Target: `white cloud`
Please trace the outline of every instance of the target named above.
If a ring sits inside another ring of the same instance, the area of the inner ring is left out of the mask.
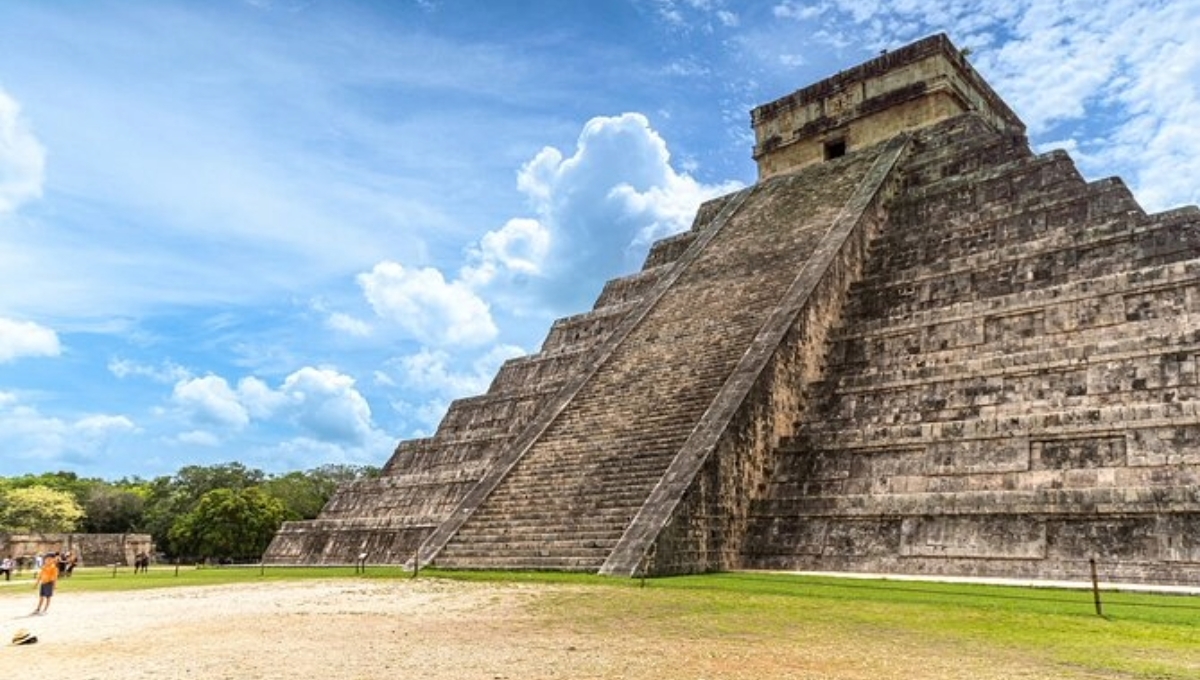
[[[536,220],[523,218],[510,219],[500,230],[488,232],[471,252],[471,263],[462,270],[462,280],[473,288],[477,288],[488,285],[500,275],[511,276],[537,276],[541,274],[551,245],[551,235],[548,229]]]
[[[788,0],[773,7],[772,9],[774,16],[785,19],[806,20],[811,20],[821,15],[828,7],[823,3],[815,3],[799,2],[795,0]]]
[[[342,332],[352,336],[361,337],[369,337],[372,333],[372,326],[367,322],[341,312],[335,312],[328,315],[326,321],[326,325],[333,330]]]
[[[176,438],[179,442],[209,445],[211,440],[244,429],[254,421],[270,425],[289,424],[312,439],[344,445],[360,446],[375,436],[369,404],[356,388],[354,379],[331,369],[304,367],[287,376],[277,390],[253,375],[242,378],[234,389],[224,377],[213,375],[183,380],[176,384],[171,398],[185,422],[194,427]]]
[[[97,415],[83,417],[75,423],[75,427],[78,431],[88,433],[94,436],[100,436],[115,432],[130,432],[138,430],[136,426],[127,416]]]
[[[0,393],[0,428],[5,434],[5,455],[16,461],[33,461],[40,466],[61,464],[65,460],[74,461],[93,460],[107,449],[112,439],[120,435],[140,431],[135,423],[124,415],[94,414],[74,419],[46,416],[33,406],[22,404],[18,396],[12,393]]]
[[[699,31],[709,35],[719,28],[734,28],[740,24],[740,18],[738,14],[725,8],[725,0],[655,0],[658,17],[670,28],[686,32]]]
[[[549,249],[541,269],[543,294],[571,310],[590,304],[600,282],[637,269],[651,241],[688,228],[701,201],[736,190],[741,184],[705,185],[671,167],[667,145],[641,113],[627,113],[616,117],[595,117],[586,123],[577,141],[575,152],[569,158],[556,148],[546,147],[520,169],[517,186],[529,199],[537,215],[537,223],[548,235]]]
[[[0,364],[22,357],[33,356],[58,356],[62,350],[57,334],[53,330],[32,322],[22,322],[0,317]]]
[[[192,377],[190,371],[172,362],[164,362],[157,366],[144,364],[139,362],[127,359],[114,359],[109,360],[107,367],[112,374],[119,378],[125,378],[131,376],[145,377],[156,382],[169,383],[182,381]]]
[[[396,362],[403,385],[416,391],[439,394],[448,399],[484,393],[501,365],[507,360],[527,354],[521,348],[509,345],[500,345],[469,362],[450,356],[447,352],[424,349],[416,354],[401,358]],[[454,370],[458,365],[468,370]]]
[[[250,416],[248,410],[241,402],[237,394],[223,377],[212,375],[183,380],[176,384],[172,396],[172,401],[185,412],[190,421],[211,425],[216,425],[240,430],[250,422]]]
[[[410,432],[410,436],[425,436],[434,431],[454,399],[485,393],[504,361],[527,354],[521,348],[510,345],[498,345],[473,359],[452,356],[444,351],[425,348],[415,354],[393,360],[389,364],[394,374],[379,374],[375,380],[404,388],[407,395],[433,395],[418,403],[398,399],[392,403],[393,409],[405,419],[416,423],[419,427]]]
[[[447,282],[440,271],[431,268],[407,269],[398,263],[385,261],[377,264],[371,272],[359,274],[357,280],[368,301],[378,316],[398,326],[414,338],[424,343],[435,345],[478,345],[491,341],[497,334],[497,329],[490,313],[489,306],[462,281]]]
[[[362,445],[369,440],[373,430],[371,411],[368,403],[354,387],[355,381],[350,377],[329,369],[306,367],[287,377],[280,391],[288,398],[291,419],[307,434],[320,441]]]
[[[241,379],[238,384],[237,395],[239,401],[251,417],[261,419],[269,418],[281,408],[286,406],[289,400],[287,395],[273,390],[263,381],[255,377],[251,376]]]
[[[640,112],[588,120],[579,136],[574,154],[568,157],[554,147],[545,147],[518,171],[517,188],[527,197],[536,217],[511,217],[501,228],[487,232],[471,248],[456,280],[448,280],[437,268],[410,268],[392,261],[379,262],[371,271],[358,274],[357,281],[374,313],[428,347],[481,346],[495,339],[499,332],[491,314],[491,304],[519,316],[530,311],[560,313],[590,306],[603,281],[638,269],[652,241],[688,228],[701,201],[741,188],[738,182],[707,186],[672,168],[667,145]],[[342,331],[366,333],[365,323],[343,314],[329,316],[326,323]]]
[[[21,203],[41,196],[45,165],[46,152],[21,115],[19,103],[0,88],[0,216],[16,210]]]

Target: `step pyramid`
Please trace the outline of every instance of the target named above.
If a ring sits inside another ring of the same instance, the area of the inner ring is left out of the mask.
[[[505,363],[486,394],[454,402],[433,437],[401,443],[380,477],[341,487],[315,521],[286,523],[263,558],[268,562],[318,564],[369,561],[470,569],[554,569],[630,576],[751,568],[1066,578],[1085,578],[1094,560],[1108,578],[1159,583],[1194,582],[1200,575],[1200,381],[1200,211],[1194,207],[1147,215],[1119,179],[1085,182],[1065,152],[1032,153],[1023,124],[942,34],[891,52],[753,110],[759,182],[701,206],[691,230],[654,244],[640,272],[608,282],[592,310],[554,323],[539,353]]]

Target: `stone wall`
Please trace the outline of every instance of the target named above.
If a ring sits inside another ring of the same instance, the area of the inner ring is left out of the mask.
[[[11,556],[15,558],[25,558],[25,565],[32,564],[33,556],[40,554],[69,551],[78,556],[81,566],[121,565],[131,566],[137,553],[154,554],[154,546],[151,536],[147,534],[48,534],[0,534],[0,556]]]

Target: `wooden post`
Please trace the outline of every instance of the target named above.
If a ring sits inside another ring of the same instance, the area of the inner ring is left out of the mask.
[[[419,544],[414,552],[413,565],[413,573],[412,577],[413,579],[417,578],[419,573],[420,567],[420,547]]]
[[[1101,599],[1098,585],[1097,568],[1095,558],[1089,558],[1095,609],[1097,616],[1103,617]]]

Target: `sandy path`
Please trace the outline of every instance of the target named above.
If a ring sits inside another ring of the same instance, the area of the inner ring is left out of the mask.
[[[0,669],[18,671],[22,678],[46,673],[75,680],[125,678],[281,678],[372,679],[410,672],[424,678],[505,678],[505,668],[530,650],[505,646],[502,625],[522,626],[522,605],[534,592],[524,587],[449,583],[430,580],[387,582],[337,580],[293,582],[104,593],[59,593],[48,615],[29,617],[36,598],[31,588],[26,598],[0,598],[0,617],[6,642],[17,628],[28,628],[38,636],[39,644],[0,649]],[[553,656],[553,648],[535,650]]]
[[[14,677],[61,677],[73,680],[168,679],[302,679],[339,680],[413,677],[420,680],[711,679],[771,678],[877,680],[920,678],[967,678],[987,680],[1108,677],[1059,669],[1049,673],[1017,659],[923,645],[885,635],[815,636],[799,628],[785,639],[761,638],[748,631],[707,632],[645,627],[634,619],[592,626],[585,614],[583,622],[557,624],[537,606],[539,598],[574,594],[569,586],[470,583],[429,579],[384,581],[339,579],[270,582],[230,586],[171,588],[113,593],[72,593],[62,588],[47,616],[29,616],[36,599],[31,585],[0,587],[0,633],[5,644],[17,628],[28,628],[40,638],[37,645],[0,647],[0,675]]]

